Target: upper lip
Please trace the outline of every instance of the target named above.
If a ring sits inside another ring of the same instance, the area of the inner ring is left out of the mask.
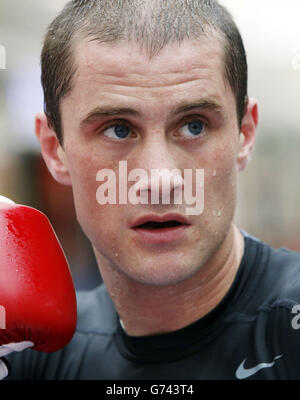
[[[146,223],[151,222],[161,222],[161,223],[169,221],[176,221],[182,224],[186,225],[190,225],[190,224],[186,218],[180,214],[170,213],[171,214],[161,215],[153,214],[149,215],[145,215],[138,218],[133,222],[132,227],[134,228]]]

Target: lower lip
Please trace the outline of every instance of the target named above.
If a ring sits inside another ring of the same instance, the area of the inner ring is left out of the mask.
[[[176,227],[168,227],[160,229],[152,229],[134,228],[133,230],[136,234],[140,240],[147,244],[165,244],[175,242],[182,239],[189,225],[181,225]]]

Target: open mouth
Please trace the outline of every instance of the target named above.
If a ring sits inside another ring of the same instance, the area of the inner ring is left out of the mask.
[[[132,227],[139,241],[145,245],[148,246],[156,245],[173,244],[177,243],[184,238],[187,231],[187,229],[190,225],[189,221],[183,216],[178,214],[163,215],[165,216],[157,215],[146,215],[137,219],[133,222]]]
[[[160,229],[173,228],[184,225],[180,222],[175,220],[169,220],[171,221],[160,222],[150,221],[140,225],[136,226],[135,229],[158,230]]]

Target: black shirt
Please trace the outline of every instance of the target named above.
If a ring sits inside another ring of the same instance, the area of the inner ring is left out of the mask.
[[[237,379],[300,379],[300,305],[298,312],[297,306],[300,302],[300,253],[289,251],[285,249],[275,249],[245,234],[245,252],[240,266],[231,288],[218,306],[198,321],[180,330],[167,334],[144,337],[129,337],[121,327],[118,316],[104,285],[102,285],[91,291],[78,293],[78,322],[76,332],[72,340],[64,349],[52,354],[41,353],[28,349],[21,353],[7,356],[12,372],[8,379],[67,380],[91,379],[106,380],[137,380],[164,379],[168,380]]]

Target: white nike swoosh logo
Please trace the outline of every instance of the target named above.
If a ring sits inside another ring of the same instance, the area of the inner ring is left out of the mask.
[[[271,363],[261,363],[252,368],[246,369],[245,370],[244,365],[247,359],[244,360],[238,368],[235,375],[237,379],[244,379],[253,375],[263,368],[269,368],[274,366],[275,362],[275,360],[282,357],[284,355],[278,355],[280,356],[276,356]]]

